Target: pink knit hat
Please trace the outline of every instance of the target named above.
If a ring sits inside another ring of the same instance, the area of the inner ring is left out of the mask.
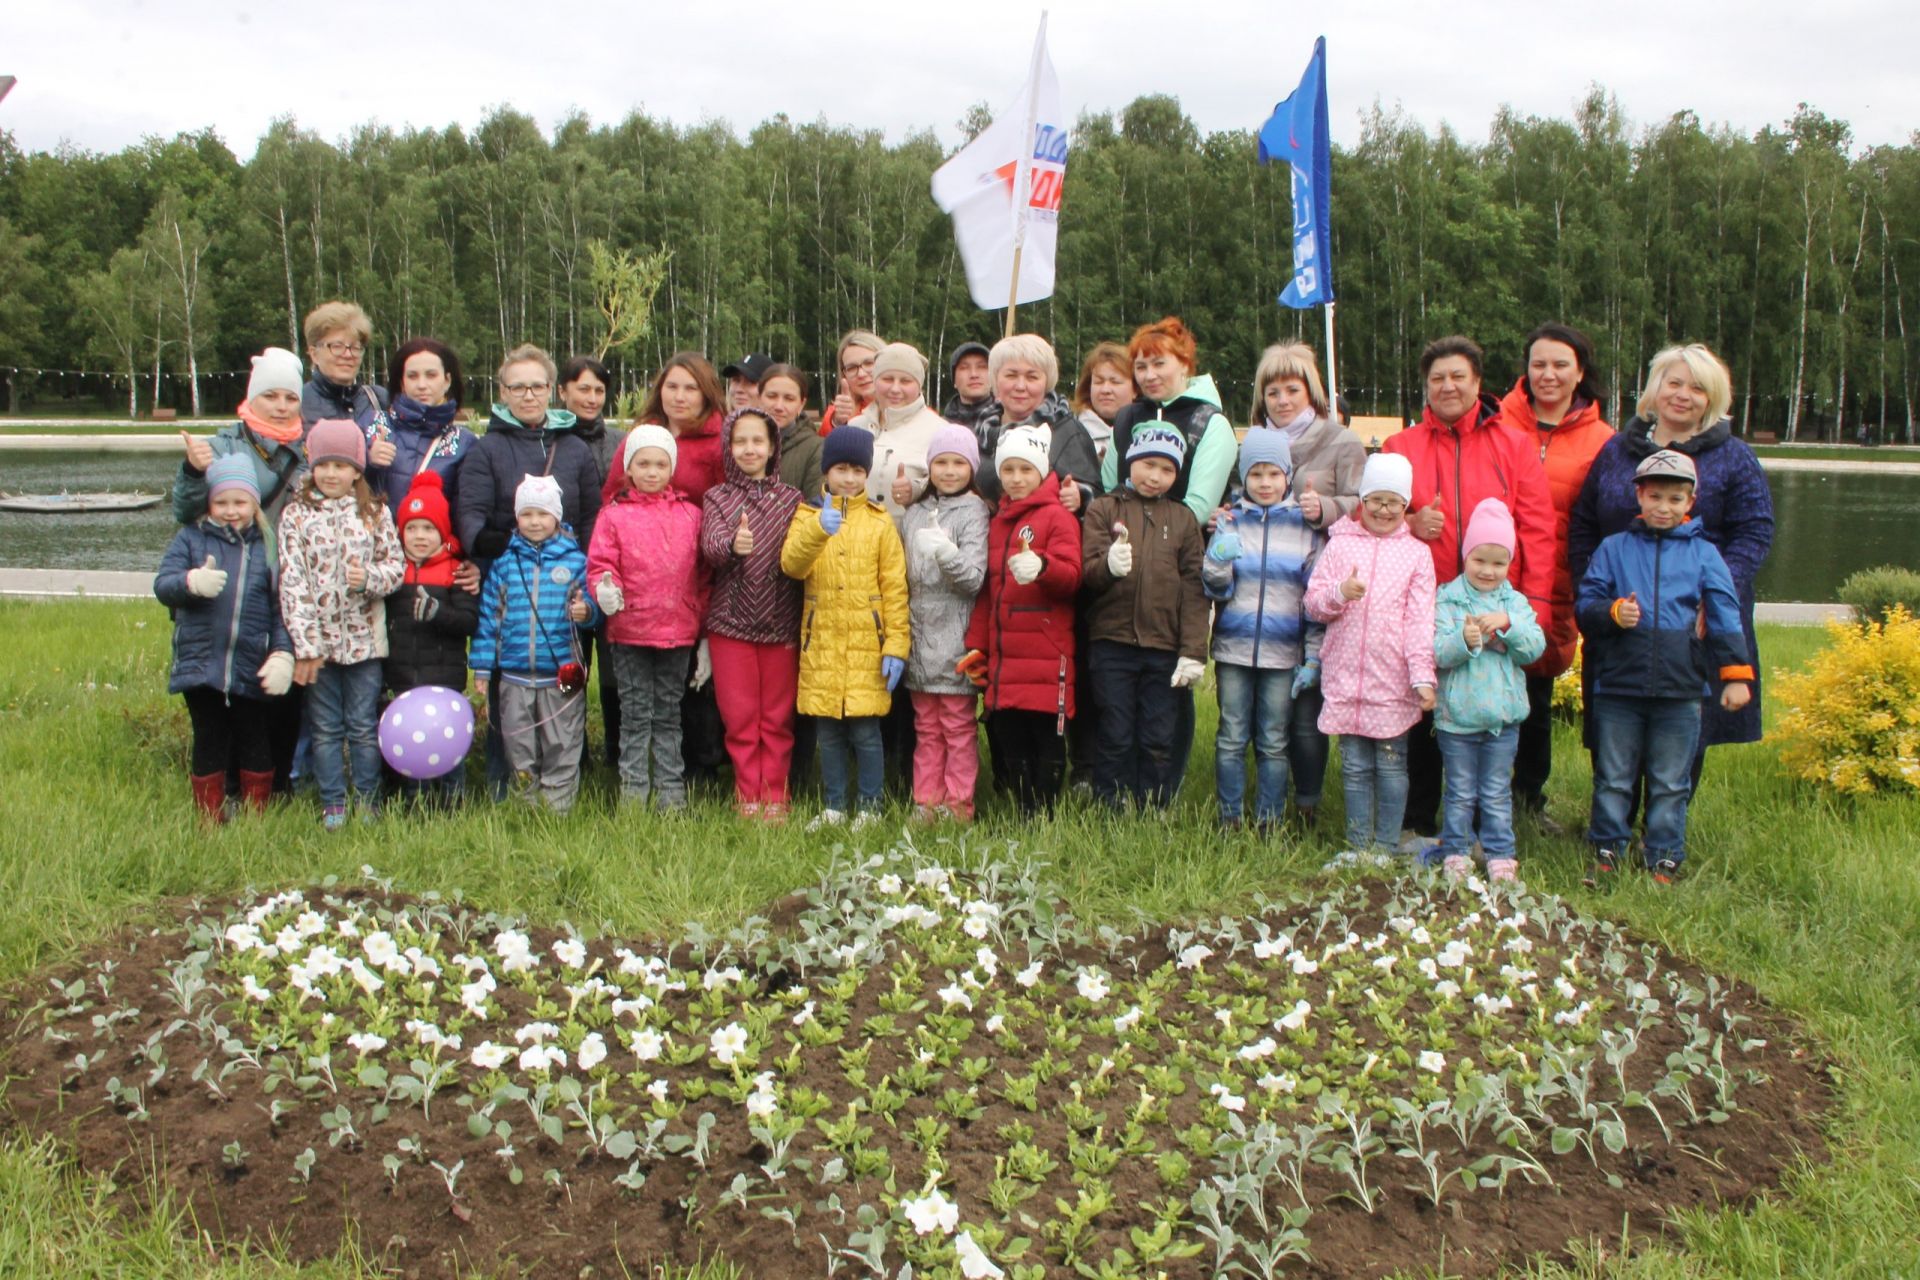
[[[307,437],[306,448],[309,465],[317,465],[322,462],[335,461],[348,463],[358,471],[364,472],[367,464],[365,435],[357,423],[347,419],[323,419],[314,424]]]
[[[1516,552],[1517,542],[1514,520],[1506,504],[1497,498],[1487,498],[1477,505],[1467,525],[1462,545],[1469,555],[1476,547],[1489,544],[1503,547],[1511,556]]]

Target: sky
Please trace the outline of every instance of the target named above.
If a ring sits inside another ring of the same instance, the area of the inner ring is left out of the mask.
[[[24,149],[118,150],[143,138],[211,126],[244,159],[272,118],[288,115],[329,141],[370,120],[395,127],[473,126],[494,105],[530,113],[547,129],[575,108],[601,124],[638,110],[683,126],[721,119],[742,134],[772,115],[884,130],[890,140],[929,127],[951,147],[971,103],[1008,110],[1023,78],[1041,5],[1001,0],[909,4],[646,0],[463,0],[333,0],[302,5],[251,0],[9,0],[0,6],[0,71],[20,80],[0,106],[0,123]],[[1053,5],[1048,40],[1067,112],[1117,110],[1142,93],[1173,93],[1202,131],[1256,127],[1297,82],[1317,34],[1328,38],[1330,112],[1335,143],[1355,143],[1361,117],[1375,102],[1481,141],[1498,107],[1564,119],[1594,81],[1614,93],[1637,128],[1686,109],[1745,133],[1784,122],[1802,101],[1851,124],[1856,145],[1905,142],[1920,125],[1920,77],[1911,68],[1920,40],[1920,6],[1909,0],[1709,0],[1570,4],[1361,0],[1322,10],[1278,0],[1115,0]]]

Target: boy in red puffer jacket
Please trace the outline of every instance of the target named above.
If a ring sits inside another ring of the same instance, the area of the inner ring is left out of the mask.
[[[478,596],[454,583],[464,561],[452,532],[451,513],[441,474],[430,470],[417,475],[397,511],[405,569],[401,587],[385,602],[389,652],[383,666],[384,685],[391,696],[429,685],[464,690],[467,681],[467,641],[478,630]],[[440,779],[422,783],[389,776],[407,798],[446,801],[461,793],[462,773],[457,770]]]

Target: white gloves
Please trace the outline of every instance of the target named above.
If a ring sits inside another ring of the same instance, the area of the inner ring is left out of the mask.
[[[285,696],[291,686],[295,663],[292,654],[284,651],[275,651],[270,654],[256,673],[264,692],[273,697]]]
[[[1107,557],[1107,564],[1111,575],[1116,578],[1123,578],[1129,575],[1133,567],[1133,558],[1130,542],[1122,538],[1111,544]]]
[[[594,597],[603,614],[610,617],[622,611],[624,607],[624,595],[619,583],[610,572],[604,572],[594,588]]]
[[[697,690],[703,688],[712,677],[712,665],[708,640],[704,638],[697,643],[694,673],[689,687]]]
[[[915,531],[913,537],[914,549],[921,553],[937,557],[942,546],[953,545],[950,536],[942,529],[937,526],[929,526]]]
[[[1029,550],[1025,550],[1009,557],[1006,563],[1010,574],[1017,583],[1024,585],[1032,583],[1040,574],[1043,568],[1043,561],[1041,556]]]
[[[209,599],[217,598],[225,589],[229,576],[227,572],[219,567],[216,557],[210,554],[202,566],[189,570],[186,575],[186,586],[190,593],[196,596]]]
[[[1181,656],[1177,661],[1170,683],[1173,688],[1189,688],[1197,684],[1204,674],[1205,667],[1203,661]]]

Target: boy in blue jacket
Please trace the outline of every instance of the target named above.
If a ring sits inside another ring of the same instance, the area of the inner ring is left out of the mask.
[[[1733,712],[1748,704],[1752,677],[1735,587],[1725,561],[1690,517],[1697,481],[1692,459],[1669,449],[1645,457],[1634,473],[1640,514],[1628,529],[1601,542],[1577,591],[1576,612],[1592,674],[1592,699],[1587,711],[1594,729],[1594,786],[1588,838],[1595,851],[1589,886],[1608,881],[1627,849],[1633,791],[1645,778],[1645,860],[1657,883],[1671,884],[1684,861],[1686,817],[1691,790],[1691,763],[1700,728],[1702,703],[1718,681],[1720,706]]]
[[[577,629],[596,626],[601,616],[586,586],[586,556],[563,524],[562,492],[556,479],[529,474],[515,490],[516,530],[501,555],[491,563],[481,590],[479,627],[468,658],[484,700],[493,677],[498,677],[495,722],[504,739],[506,758],[524,799],[566,813],[578,794],[580,758],[586,719],[581,640]]]

